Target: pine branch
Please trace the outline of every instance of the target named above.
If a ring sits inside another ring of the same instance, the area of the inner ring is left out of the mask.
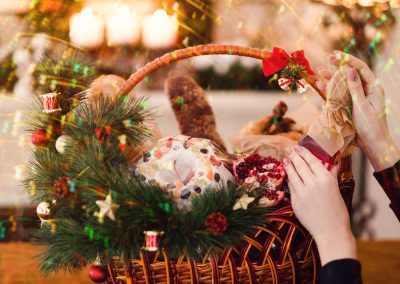
[[[65,175],[65,169],[68,164],[68,160],[63,159],[63,157],[56,152],[46,148],[39,148],[32,152],[32,156],[28,165],[28,171],[26,171],[26,176],[23,182],[25,190],[30,196],[32,203],[38,204],[43,201],[49,201],[53,199],[53,189],[55,180],[60,177]]]
[[[36,80],[39,84],[36,89],[36,91],[39,95],[54,92],[58,93],[57,101],[62,110],[62,114],[68,113],[86,97],[86,91],[92,82],[96,77],[96,69],[93,63],[83,52],[71,49],[69,49],[62,54],[54,54],[46,53],[37,67],[34,73]]]
[[[116,98],[115,99],[105,96],[91,102],[86,101],[74,110],[74,120],[66,126],[65,133],[76,141],[83,142],[87,142],[91,143],[97,137],[96,128],[103,128],[100,132],[101,137],[105,140],[113,140],[113,143],[121,135],[125,135],[127,141],[133,145],[140,145],[152,135],[144,124],[144,122],[150,119],[153,114],[152,110],[144,108],[144,99],[131,98],[127,96]],[[111,133],[106,133],[109,126]]]
[[[70,252],[69,259],[62,259],[66,254],[63,248],[67,244],[71,246],[85,258],[91,260],[98,252],[102,255],[110,256],[123,254],[127,258],[137,257],[140,250],[144,243],[143,230],[156,230],[165,232],[160,243],[174,260],[183,254],[195,260],[200,260],[208,253],[214,254],[241,241],[244,234],[253,234],[256,226],[262,226],[266,221],[265,214],[270,210],[251,206],[246,210],[233,211],[232,207],[243,192],[234,185],[224,188],[210,188],[203,194],[193,199],[193,210],[186,213],[179,210],[174,200],[155,184],[143,183],[127,174],[127,168],[118,168],[108,173],[102,172],[103,178],[99,178],[100,174],[86,177],[84,180],[94,189],[100,187],[107,186],[113,193],[113,202],[120,206],[116,212],[117,221],[113,221],[106,218],[102,224],[95,218],[93,212],[99,209],[93,204],[96,199],[104,199],[106,192],[90,197],[87,201],[93,205],[88,207],[88,217],[83,214],[74,220],[82,219],[81,224],[71,220],[60,227],[57,225],[56,233],[51,234],[43,233],[36,237],[36,242],[49,243],[61,249],[52,249],[43,258],[44,263],[53,263],[50,267],[44,266],[44,270],[56,270],[77,267],[73,256]],[[228,230],[220,235],[214,236],[205,230],[204,222],[208,215],[219,211],[227,217],[229,224]],[[87,241],[86,230],[94,232],[99,237]],[[74,243],[85,236],[85,249]],[[104,243],[107,238],[107,247]],[[66,220],[59,216],[60,220]],[[66,219],[68,214],[66,210]]]

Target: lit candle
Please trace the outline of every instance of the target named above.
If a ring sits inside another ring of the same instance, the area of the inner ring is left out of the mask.
[[[176,43],[178,28],[178,24],[176,18],[168,15],[165,10],[159,9],[149,16],[144,19],[142,29],[143,45],[148,48],[155,49],[168,48],[172,46]]]
[[[87,48],[94,48],[99,46],[102,44],[104,37],[104,24],[102,19],[98,16],[93,14],[93,11],[89,8],[84,8],[81,12],[76,14],[71,17],[70,22],[70,38],[71,42],[79,46]]]
[[[120,5],[107,19],[106,27],[107,33],[108,45],[112,46],[134,44],[139,41],[140,33],[140,28],[138,20],[135,14],[130,11],[128,5]]]

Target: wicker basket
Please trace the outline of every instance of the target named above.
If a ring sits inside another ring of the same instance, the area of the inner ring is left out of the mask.
[[[267,226],[258,228],[256,235],[250,236],[244,236],[244,242],[226,250],[218,257],[205,256],[202,262],[195,262],[183,256],[176,260],[171,260],[166,251],[152,252],[141,251],[140,259],[132,259],[126,262],[119,258],[114,258],[108,266],[109,277],[106,282],[111,284],[134,283],[234,283],[318,283],[319,262],[317,249],[312,238],[295,217],[291,207],[285,207],[267,215],[268,221]],[[229,45],[222,45],[210,44],[177,50],[166,54],[152,61],[132,75],[120,89],[119,94],[129,93],[140,81],[153,72],[171,63],[187,58],[195,56],[217,54],[225,54],[252,57],[262,60],[270,56],[270,52],[259,49]],[[343,197],[349,210],[351,209],[351,202],[354,189],[354,183],[351,168],[351,156],[342,159],[339,177],[339,186]],[[309,76],[306,80],[313,86],[317,78],[313,76]]]

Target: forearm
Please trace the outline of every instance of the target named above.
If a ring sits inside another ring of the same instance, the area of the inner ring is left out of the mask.
[[[357,259],[356,248],[356,244],[355,239],[350,229],[343,232],[337,231],[337,234],[328,236],[314,236],[318,249],[322,266],[332,261],[340,259],[347,259],[345,258],[353,259]]]
[[[362,283],[361,276],[361,266],[357,259],[355,238],[349,229],[342,232],[338,231],[336,235],[332,235],[327,238],[321,237],[316,240],[320,257],[322,267],[320,277],[320,284],[334,284],[338,283],[347,284],[354,284]]]
[[[376,172],[380,172],[384,170],[392,167],[396,162],[400,160],[400,152],[398,148],[394,142],[391,138],[387,139],[378,139],[375,141],[361,143],[363,150],[366,154]]]

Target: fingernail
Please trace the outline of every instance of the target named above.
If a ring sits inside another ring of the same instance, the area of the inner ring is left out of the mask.
[[[284,160],[283,158],[283,162],[285,166],[289,165],[289,160],[285,158]]]
[[[350,80],[355,81],[357,81],[359,76],[358,77],[358,73],[356,69],[354,68],[350,68],[348,71],[348,75],[350,79]]]
[[[291,149],[287,149],[286,151],[286,155],[290,156],[293,152],[293,150]]]
[[[302,151],[302,147],[298,145],[297,144],[294,148],[297,153],[300,153]]]

